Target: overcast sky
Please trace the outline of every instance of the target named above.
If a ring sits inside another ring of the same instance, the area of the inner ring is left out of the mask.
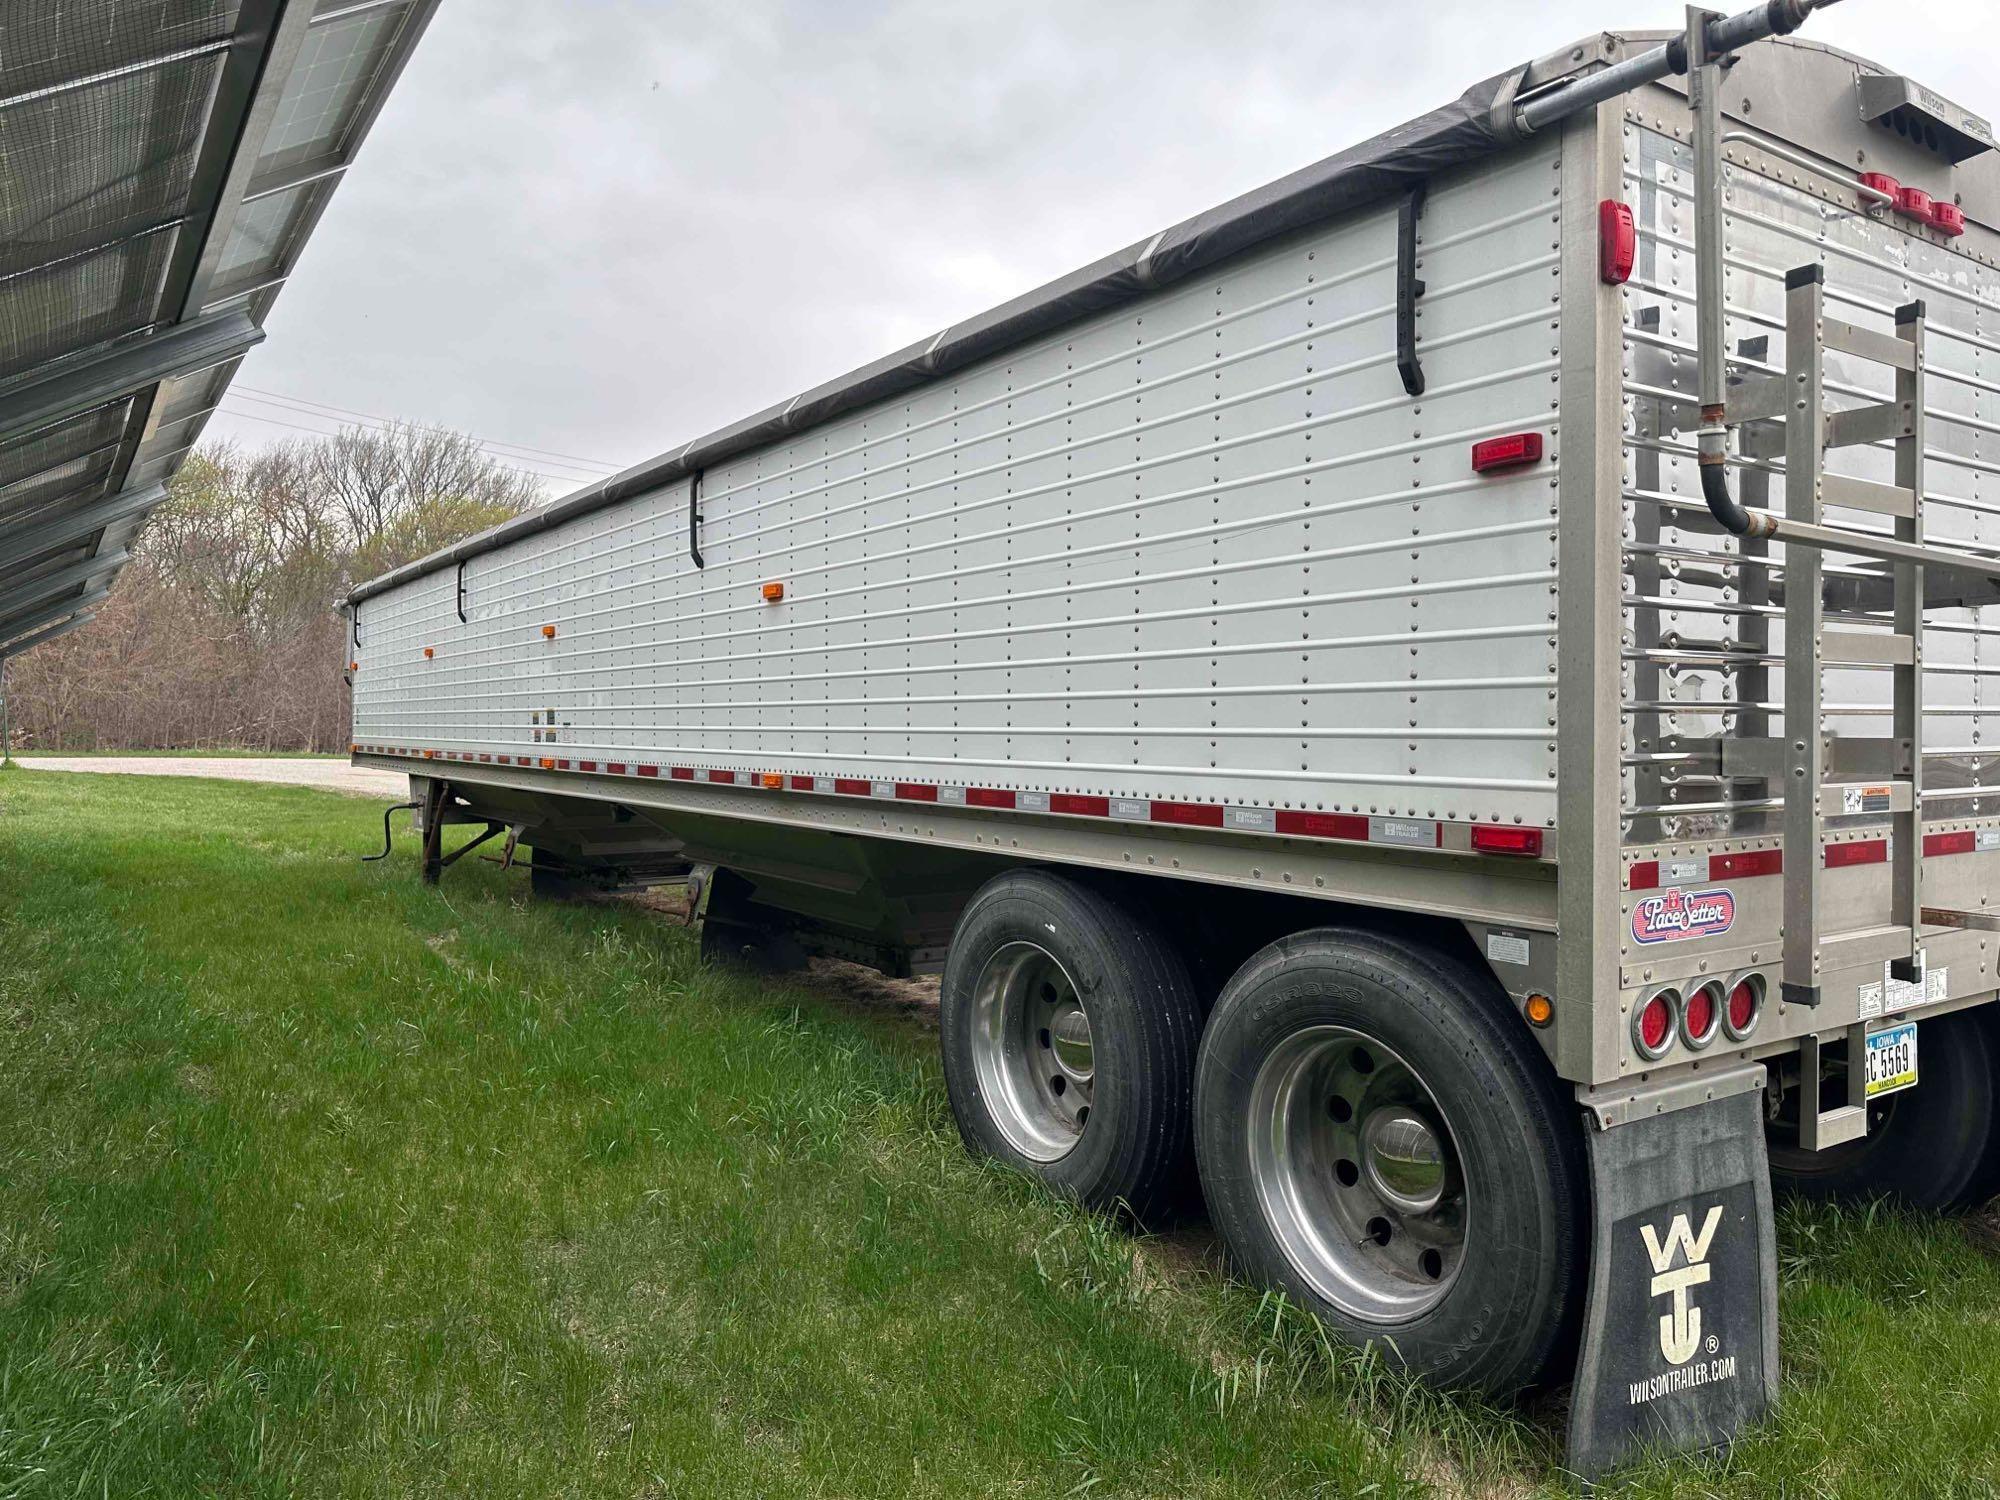
[[[441,422],[482,436],[619,466],[638,461],[837,374],[1455,96],[1472,82],[1597,29],[1677,26],[1683,9],[1663,0],[1142,0],[446,0],[306,250],[237,386],[372,413]],[[1995,0],[1926,5],[1852,0],[1812,20],[1808,34],[1885,64],[1992,116]],[[219,414],[208,433],[258,444],[299,435],[268,423]],[[236,394],[229,408],[328,429],[331,425]],[[595,474],[538,458],[558,494]]]

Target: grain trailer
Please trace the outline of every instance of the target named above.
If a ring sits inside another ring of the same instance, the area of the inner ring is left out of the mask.
[[[1771,1188],[1963,1205],[1996,1185],[1993,895],[2000,829],[1989,682],[2000,677],[2000,178],[1986,121],[1889,69],[1792,36],[1810,0],[1778,0],[1733,18],[1695,11],[1681,34],[1597,34],[1475,86],[1451,105],[1158,234],[1005,306],[353,591],[354,759],[411,772],[435,876],[448,821],[504,827],[549,886],[692,862],[710,951],[779,967],[829,953],[900,973],[941,968],[945,1077],[966,1142],[1090,1204],[1156,1217],[1201,1195],[1243,1272],[1437,1379],[1506,1392],[1573,1373],[1572,1462],[1594,1473],[1645,1444],[1712,1445],[1771,1406],[1778,1370]]]

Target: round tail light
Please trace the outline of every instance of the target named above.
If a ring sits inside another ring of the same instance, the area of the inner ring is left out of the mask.
[[[1681,1039],[1692,1050],[1700,1050],[1713,1042],[1722,1021],[1725,1005],[1723,986],[1717,981],[1711,980],[1699,986],[1684,999],[1679,1016]]]
[[[1761,975],[1753,973],[1737,977],[1729,987],[1723,1013],[1723,1027],[1730,1040],[1738,1042],[1745,1040],[1755,1028],[1761,1013],[1764,996],[1765,981]]]
[[[1641,1057],[1649,1061],[1657,1060],[1669,1050],[1673,1040],[1678,996],[1671,988],[1656,991],[1643,1001],[1634,1012],[1632,1027],[1634,1045]]]

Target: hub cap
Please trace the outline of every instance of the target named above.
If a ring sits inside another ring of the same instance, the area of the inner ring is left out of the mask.
[[[1276,1047],[1260,1068],[1252,1090],[1250,1167],[1261,1207],[1289,1262],[1319,1295],[1359,1322],[1404,1323],[1440,1302],[1462,1265],[1466,1247],[1467,1192],[1459,1155],[1447,1121],[1425,1082],[1397,1054],[1373,1039],[1346,1028],[1321,1025],[1298,1032]]]
[[[996,1124],[1012,1146],[1029,1159],[1047,1162],[1066,1156],[1080,1138],[1089,1120],[1095,1078],[1091,1027],[1088,1012],[1061,963],[1034,943],[1018,942],[1004,946],[990,958],[974,983],[974,1050],[975,1075]]]

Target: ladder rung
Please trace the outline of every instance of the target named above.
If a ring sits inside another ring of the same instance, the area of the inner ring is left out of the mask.
[[[1899,957],[1907,957],[1912,948],[1912,934],[1907,927],[1886,925],[1851,931],[1823,938],[1818,947],[1822,972],[1830,974],[1857,967],[1878,971],[1884,963]]]
[[[1821,787],[1820,812],[1823,817],[1832,817],[1907,812],[1913,804],[1912,785],[1908,780],[1892,780],[1875,783],[1826,783]]]
[[[1826,474],[1822,480],[1822,500],[1825,505],[1845,507],[1900,518],[1913,518],[1916,511],[1915,492],[1907,488],[1840,475]]]
[[[1896,402],[1872,404],[1830,414],[1826,418],[1826,439],[1823,446],[1829,449],[1850,446],[1868,445],[1912,436],[1912,412],[1908,405]]]
[[[1916,367],[1914,342],[1875,332],[1830,316],[1822,318],[1823,340],[1826,347],[1901,370],[1913,371]]]
[[[1826,629],[1821,634],[1821,654],[1824,661],[1848,664],[1891,665],[1908,665],[1914,662],[1913,642],[1909,636],[1896,633]]]
[[[1788,412],[1788,382],[1781,376],[1768,376],[1746,380],[1728,393],[1726,412],[1730,423],[1744,423],[1783,418]]]
[[[1863,1138],[1867,1132],[1867,1113],[1864,1106],[1846,1105],[1827,1111],[1808,1110],[1802,1123],[1801,1143],[1807,1150],[1823,1150]]]

